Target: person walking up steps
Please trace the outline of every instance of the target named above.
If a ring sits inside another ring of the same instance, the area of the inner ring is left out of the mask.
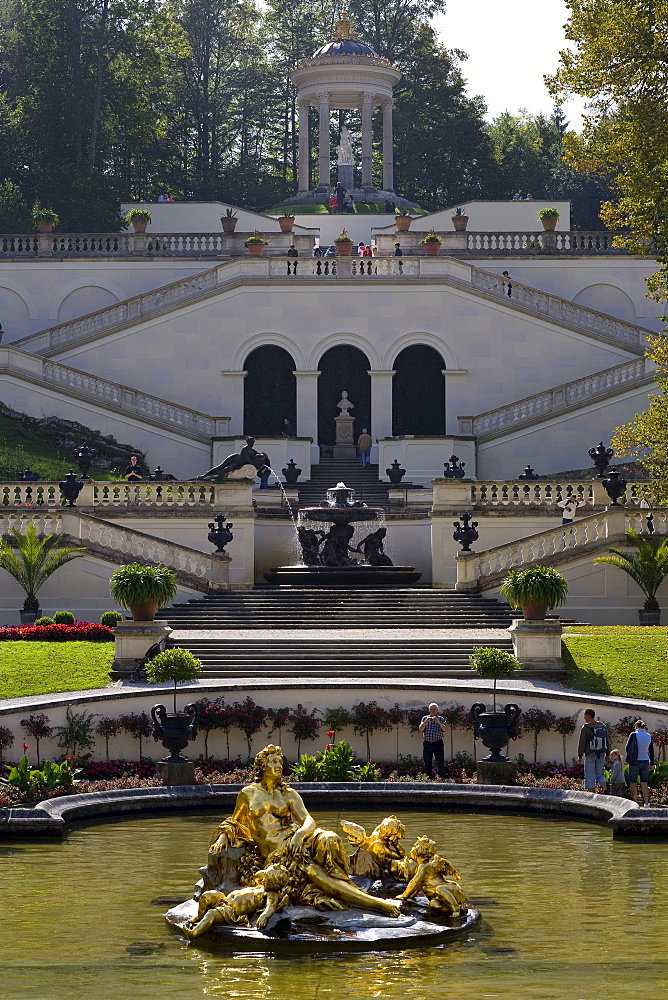
[[[372,439],[368,432],[366,426],[362,431],[358,438],[357,443],[360,453],[362,468],[370,464],[370,452],[372,445]]]

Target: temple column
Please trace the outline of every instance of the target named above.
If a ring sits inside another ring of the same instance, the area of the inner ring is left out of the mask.
[[[298,105],[299,115],[299,139],[298,162],[298,192],[307,192],[309,188],[309,111],[310,105],[307,100],[300,100]]]
[[[329,92],[318,92],[319,106],[319,166],[318,187],[329,189],[331,177],[330,122],[330,115]]]
[[[298,437],[312,437],[311,454],[311,462],[316,465],[319,461],[318,428],[318,378],[321,371],[292,371],[296,381],[296,433]]]
[[[230,418],[227,432],[228,436],[241,436],[244,432],[243,422],[244,416],[244,380],[247,375],[247,371],[221,371],[224,380],[223,387],[223,407]]]
[[[371,381],[371,425],[369,429],[373,442],[371,454],[371,461],[375,464],[378,460],[379,447],[377,443],[378,439],[392,436],[392,380],[395,370],[368,370]]]
[[[382,186],[384,191],[393,191],[393,103],[391,99],[383,102],[383,138],[382,145],[383,167],[383,177]]]
[[[373,188],[372,179],[372,121],[373,101],[374,95],[370,92],[364,92],[362,96],[362,189]]]

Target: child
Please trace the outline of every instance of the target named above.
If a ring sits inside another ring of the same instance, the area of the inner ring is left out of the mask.
[[[618,750],[612,750],[608,756],[612,764],[610,774],[610,789],[609,794],[621,797],[623,797],[624,782],[624,773],[620,751]]]

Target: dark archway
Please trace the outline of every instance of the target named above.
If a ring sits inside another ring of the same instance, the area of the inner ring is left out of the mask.
[[[244,383],[244,433],[256,436],[276,436],[281,434],[283,421],[286,416],[295,430],[296,426],[296,384],[293,372],[296,366],[291,355],[281,347],[268,345],[256,349],[248,355],[244,367],[248,373]]]
[[[366,355],[358,348],[348,345],[341,345],[332,348],[324,353],[318,365],[321,374],[318,380],[318,423],[319,445],[333,445],[335,441],[335,426],[334,419],[341,412],[336,408],[343,390],[347,390],[350,399],[354,405],[352,413],[355,419],[354,432],[356,439],[363,427],[367,427],[373,435],[371,424],[371,381],[368,372],[371,366]]]
[[[434,349],[425,345],[411,345],[400,352],[393,366],[396,373],[392,379],[393,435],[434,435],[445,436],[445,380],[442,373],[446,366],[441,355]]]

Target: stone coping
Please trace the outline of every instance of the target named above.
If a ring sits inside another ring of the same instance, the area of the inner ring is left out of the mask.
[[[294,783],[294,787],[307,796],[310,808],[352,807],[366,810],[373,808],[392,810],[437,809],[445,813],[451,811],[496,812],[545,815],[579,819],[606,825],[616,837],[658,837],[668,839],[668,809],[640,809],[630,800],[587,792],[517,786],[461,785],[446,783],[436,785],[412,782],[352,783],[315,783]],[[32,808],[0,808],[0,838],[14,839],[41,836],[64,836],[71,824],[144,815],[159,812],[215,810],[220,814],[232,808],[241,784],[229,785],[198,785],[175,787],[153,787],[131,790],[117,790],[69,796],[45,801]]]
[[[402,691],[408,696],[437,690],[442,703],[450,697],[474,697],[493,694],[493,683],[473,677],[436,678],[419,676],[404,678],[378,676],[373,678],[359,677],[263,677],[241,675],[237,677],[207,678],[177,687],[179,699],[191,700],[211,695],[215,697],[228,693],[235,696],[250,694],[255,691],[310,691],[326,690],[355,691],[368,690],[377,694],[386,691]],[[141,682],[117,681],[104,688],[19,697],[0,700],[0,718],[19,713],[65,706],[100,705],[107,701],[154,697],[158,700],[173,692],[173,685]],[[512,697],[534,697],[540,700],[570,702],[575,710],[587,706],[616,708],[640,715],[644,712],[668,713],[668,702],[626,698],[565,688],[557,681],[527,678],[497,681],[497,698]]]

